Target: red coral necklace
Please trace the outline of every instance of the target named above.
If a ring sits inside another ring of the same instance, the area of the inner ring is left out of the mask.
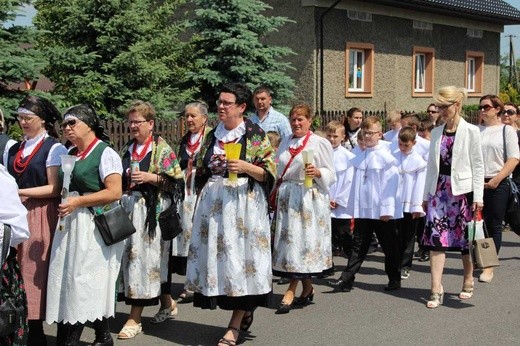
[[[152,142],[152,136],[150,136],[146,141],[143,150],[139,153],[141,154],[137,154],[137,141],[135,138],[134,140],[131,158],[132,161],[137,161],[139,162],[145,157]]]
[[[24,162],[22,158],[23,151],[25,147],[26,141],[25,141],[21,144],[19,149],[16,154],[14,162],[14,171],[19,174],[22,174],[26,169],[32,159],[42,146],[45,139],[45,135],[44,137],[36,146],[32,152],[26,159]]]

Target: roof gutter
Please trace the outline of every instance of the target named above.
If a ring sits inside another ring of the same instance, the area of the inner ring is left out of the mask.
[[[320,31],[320,41],[319,45],[320,59],[320,84],[319,88],[320,92],[320,112],[321,114],[324,110],[324,53],[324,17],[343,0],[337,0],[321,14],[319,19]]]

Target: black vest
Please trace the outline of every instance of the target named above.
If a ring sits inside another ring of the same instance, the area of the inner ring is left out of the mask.
[[[20,174],[14,171],[14,162],[16,154],[22,143],[17,143],[12,146],[9,151],[7,168],[10,174],[15,178],[19,188],[29,188],[47,185],[48,183],[46,168],[46,161],[51,148],[59,141],[52,137],[47,137],[38,151],[33,157],[23,173]],[[21,161],[24,162],[28,157]]]

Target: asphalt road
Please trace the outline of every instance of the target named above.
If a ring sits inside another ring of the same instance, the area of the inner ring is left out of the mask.
[[[443,281],[445,292],[444,305],[436,309],[426,309],[425,303],[430,291],[429,263],[414,262],[410,278],[403,281],[403,288],[389,293],[382,291],[388,280],[383,270],[382,253],[378,252],[368,256],[356,280],[353,291],[346,293],[332,293],[325,280],[314,280],[316,292],[313,304],[285,315],[274,315],[276,308],[286,288],[275,283],[271,307],[257,309],[254,321],[249,333],[245,335],[245,345],[404,345],[520,345],[520,238],[512,232],[505,232],[503,246],[500,254],[501,266],[496,269],[493,282],[488,284],[476,282],[480,271],[475,271],[475,296],[467,301],[461,301],[458,297],[462,284],[462,265],[460,254],[452,253],[448,255]],[[219,310],[201,310],[189,304],[179,304],[179,314],[175,320],[170,320],[158,325],[149,324],[150,319],[157,311],[158,307],[145,308],[143,322],[143,333],[130,340],[116,340],[114,344],[127,346],[142,345],[215,345],[224,332],[230,317],[230,312]],[[116,317],[110,322],[114,340],[126,320],[130,308],[119,302]],[[86,327],[82,336],[82,345],[91,344],[94,339],[93,329]],[[183,277],[174,276],[173,297],[177,297],[182,290]],[[56,326],[45,326],[50,346],[55,343]],[[346,259],[336,257],[335,262],[338,270],[343,270]]]

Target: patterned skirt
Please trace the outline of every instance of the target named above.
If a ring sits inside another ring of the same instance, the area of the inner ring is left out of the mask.
[[[28,329],[27,312],[27,299],[23,280],[18,263],[16,259],[16,249],[11,248],[10,253],[1,269],[3,273],[2,288],[0,299],[1,302],[5,301],[9,296],[13,297],[17,307],[23,306],[25,314],[17,317],[15,334],[4,337],[0,337],[0,345],[13,346],[22,346],[27,344]]]
[[[451,177],[446,175],[439,175],[438,182],[435,195],[429,195],[426,216],[426,223],[424,233],[422,239],[422,244],[426,250],[443,251],[460,251],[463,253],[468,253],[467,226],[472,219],[473,213],[471,209],[472,201],[472,193],[456,196],[452,195],[451,182]]]
[[[50,251],[52,244],[52,240],[58,221],[58,209],[59,199],[55,198],[49,199],[22,198],[22,202],[28,211],[28,221],[30,233],[30,238],[18,246],[18,260],[21,272],[24,279],[28,302],[28,320],[39,320],[44,319],[45,315],[48,269],[49,265]]]

